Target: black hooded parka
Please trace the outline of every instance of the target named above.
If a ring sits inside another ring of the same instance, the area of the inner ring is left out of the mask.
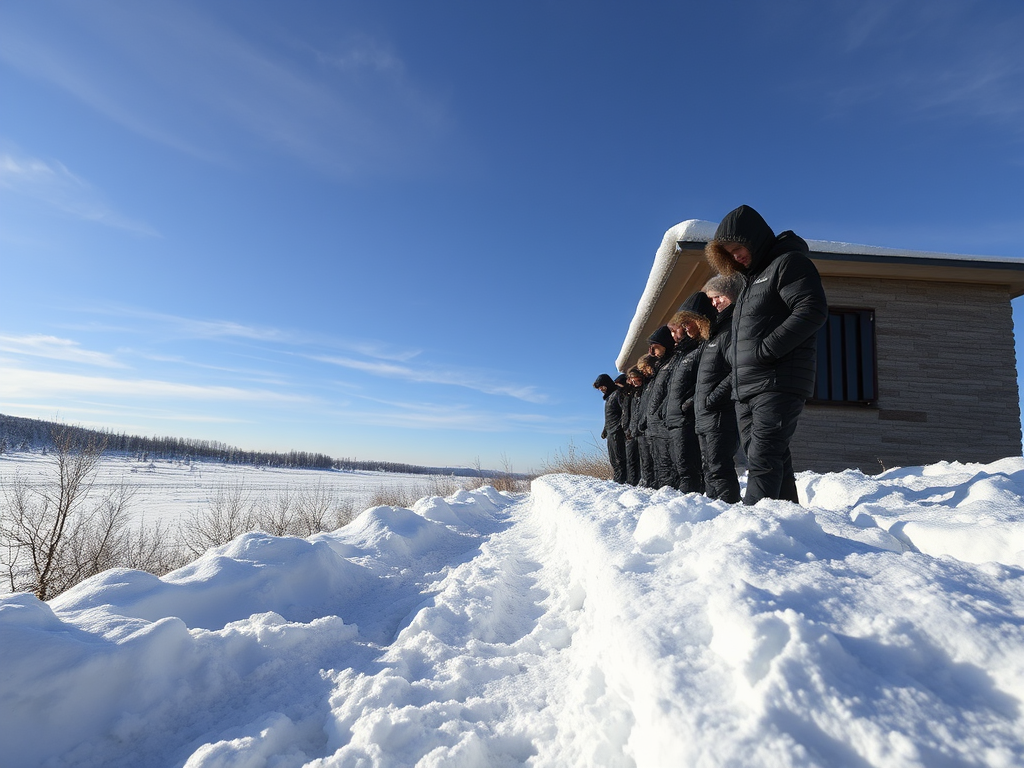
[[[621,390],[613,384],[612,389],[604,394],[605,408],[605,429],[602,435],[606,438],[610,464],[613,470],[613,480],[617,483],[625,483],[627,479],[627,474],[625,442],[625,433],[621,426],[622,416],[622,407],[620,402]]]
[[[748,478],[743,504],[751,505],[763,498],[783,499],[799,503],[790,446],[805,399],[813,393],[816,363],[816,332],[827,321],[828,307],[821,281],[804,240],[788,230],[777,237],[758,212],[748,206],[741,206],[724,217],[706,251],[710,264],[723,274],[743,273],[746,284],[736,301],[732,321],[730,358],[733,393],[741,439],[748,463]],[[725,247],[728,243],[743,244],[751,254],[750,263],[744,267]]]
[[[731,338],[731,324],[734,306],[730,304],[719,313],[710,338],[704,345],[698,367],[694,401],[695,427],[700,447],[706,496],[734,504],[741,499],[734,458],[740,443],[736,412],[732,398],[732,383],[729,353]]]
[[[731,354],[734,399],[744,402],[754,395],[766,392],[790,393],[806,399],[813,394],[816,364],[816,333],[828,318],[827,302],[818,271],[810,259],[807,243],[790,230],[777,237],[758,212],[748,206],[741,206],[726,216],[719,225],[711,251],[718,259],[709,258],[722,274],[742,272],[747,284],[736,300],[732,323]],[[744,271],[720,245],[730,241],[745,244],[752,256],[750,265]]]
[[[654,472],[653,487],[678,486],[678,474],[671,454],[669,440],[669,431],[665,421],[664,407],[672,371],[679,358],[674,341],[667,326],[662,326],[648,339],[653,343],[661,344],[666,350],[665,355],[659,361],[655,375],[645,387],[644,397],[647,401],[644,407],[640,425],[642,432],[649,440]]]
[[[698,365],[694,398],[694,411],[696,430],[705,432],[718,431],[722,413],[732,414],[734,427],[735,412],[732,400],[732,383],[730,357],[732,318],[735,306],[731,304],[719,313],[710,338],[705,344]]]

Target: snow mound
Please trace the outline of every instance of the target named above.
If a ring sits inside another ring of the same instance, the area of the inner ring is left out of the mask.
[[[412,509],[375,507],[341,530],[303,540],[248,534],[161,579],[127,570],[103,573],[47,604],[23,594],[0,598],[0,764],[7,766],[538,766],[1012,766],[1024,763],[1024,583],[1020,544],[1024,529],[1024,459],[985,465],[943,464],[867,476],[854,472],[799,477],[804,507],[769,500],[749,509],[667,490],[636,489],[583,477],[552,475],[534,481],[531,494],[513,498],[489,489],[418,501]]]
[[[801,488],[811,506],[845,513],[854,524],[864,529],[879,528],[900,541],[904,548],[937,556],[946,555],[971,563],[998,562],[1024,566],[1024,528],[1021,524],[1020,511],[1024,502],[1024,462],[1018,457],[984,465],[943,462],[923,468],[895,469],[876,476],[866,476],[855,470],[820,476],[806,475]]]

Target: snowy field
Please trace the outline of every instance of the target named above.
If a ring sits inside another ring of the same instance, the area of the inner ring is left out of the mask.
[[[96,496],[102,496],[106,489],[123,482],[138,488],[130,506],[138,519],[150,523],[161,522],[172,525],[185,515],[201,510],[217,490],[242,485],[254,498],[321,485],[333,491],[339,499],[350,499],[356,510],[365,509],[374,493],[383,487],[426,491],[432,484],[432,476],[379,472],[282,469],[223,464],[215,461],[195,461],[190,464],[179,461],[156,460],[144,463],[127,457],[104,457],[99,463],[95,486]],[[18,452],[0,455],[0,482],[8,482],[16,476],[37,482],[52,474],[52,460],[42,453]]]
[[[160,579],[135,571],[107,571],[46,604],[24,594],[0,599],[0,764],[6,768],[196,766],[216,767],[389,766],[1022,766],[1024,755],[1024,459],[982,465],[941,464],[866,477],[858,472],[799,476],[804,507],[769,501],[749,509],[670,491],[634,489],[582,477],[551,475],[534,481],[531,493],[510,498],[489,489],[421,500],[411,509],[374,507],[345,528],[305,540],[249,534]]]

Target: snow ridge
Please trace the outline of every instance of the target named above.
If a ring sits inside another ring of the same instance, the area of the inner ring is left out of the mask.
[[[487,489],[422,500],[411,509],[373,507],[344,529],[305,540],[248,534],[161,579],[131,571],[108,571],[46,604],[24,594],[0,598],[0,764],[7,766],[589,766],[849,766],[1020,765],[1024,754],[1024,458],[984,465],[943,464],[868,477],[856,472],[799,477],[804,507],[772,501],[747,509],[669,490],[653,491],[560,474],[537,479],[529,495],[511,496]]]

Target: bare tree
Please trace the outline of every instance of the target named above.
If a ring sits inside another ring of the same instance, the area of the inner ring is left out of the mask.
[[[136,489],[122,481],[93,502],[97,467],[104,448],[103,442],[70,426],[63,425],[54,429],[52,436],[53,448],[48,453],[52,470],[50,477],[39,483],[31,483],[19,476],[3,486],[0,510],[0,563],[6,584],[12,591],[31,591],[43,600],[52,598],[86,578],[109,568],[126,565],[125,553],[132,550],[131,542],[145,540],[147,533],[130,528],[131,504]],[[157,545],[137,546],[134,566],[152,568],[157,560]]]

